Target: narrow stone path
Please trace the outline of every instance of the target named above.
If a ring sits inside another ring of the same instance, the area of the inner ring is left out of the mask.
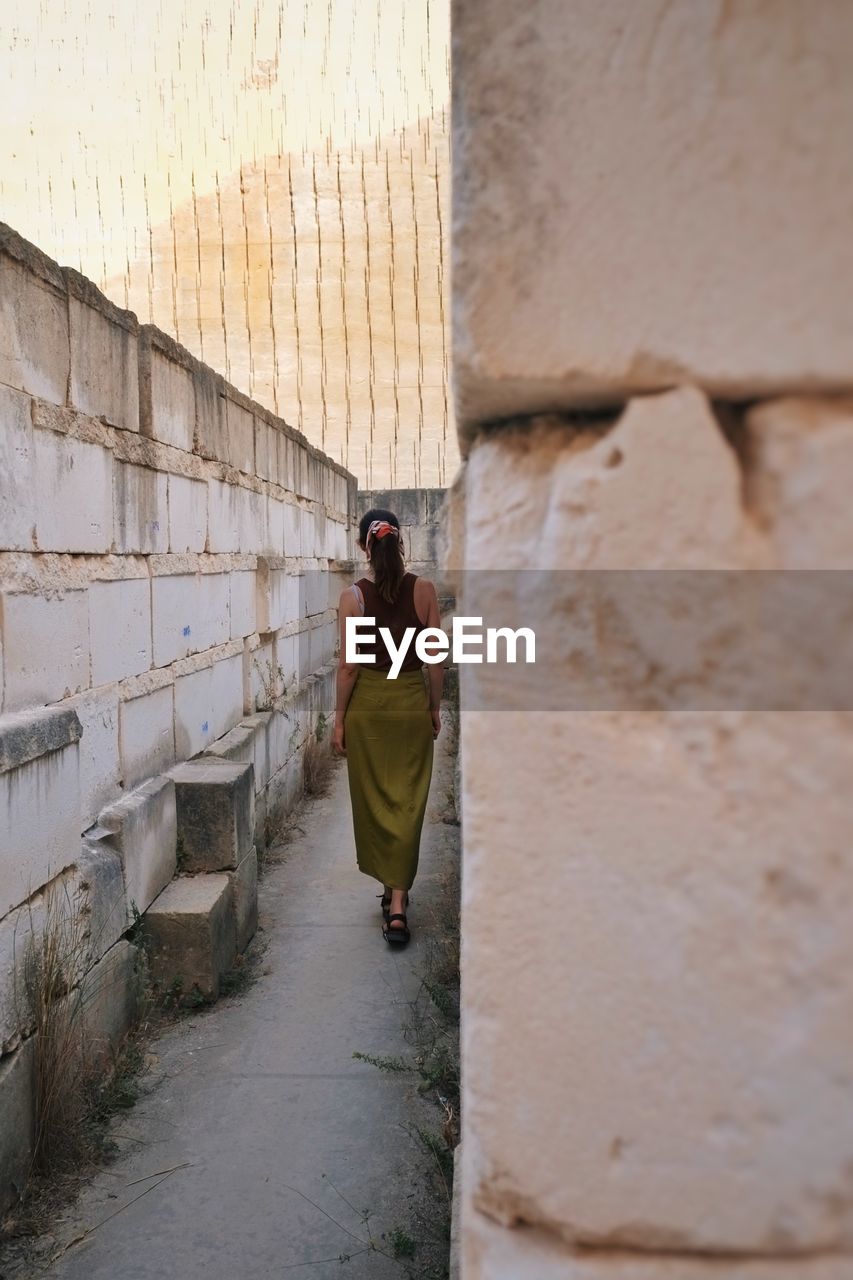
[[[377,1055],[409,1055],[402,1032],[408,1001],[417,993],[428,935],[417,927],[438,891],[443,860],[458,857],[458,829],[441,821],[452,780],[451,742],[439,739],[431,798],[411,912],[414,940],[404,952],[391,952],[380,936],[381,918],[373,884],[356,869],[345,768],[337,765],[328,795],[309,803],[299,820],[301,831],[261,882],[261,921],[265,946],[260,975],[247,991],[171,1028],[152,1046],[161,1082],[116,1125],[126,1152],[96,1177],[58,1227],[54,1252],[66,1249],[45,1273],[56,1280],[235,1280],[264,1280],[283,1276],[381,1280],[402,1275],[399,1265],[375,1252],[362,1252],[360,1212],[370,1210],[372,1236],[409,1221],[423,1196],[424,1156],[410,1130],[419,1108],[426,1108],[410,1076],[385,1073],[353,1057],[354,1051]]]

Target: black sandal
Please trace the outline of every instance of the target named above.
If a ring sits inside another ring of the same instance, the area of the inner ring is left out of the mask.
[[[389,916],[383,931],[383,938],[391,945],[403,945],[409,942],[411,936],[407,923],[407,918],[405,914],[395,913]],[[403,921],[402,927],[396,928],[391,927],[394,921]]]
[[[383,895],[378,895],[381,899],[381,910],[384,919],[387,925],[389,920],[391,903],[391,892],[383,892]],[[405,901],[405,906],[408,907],[409,903],[409,894],[406,890]]]

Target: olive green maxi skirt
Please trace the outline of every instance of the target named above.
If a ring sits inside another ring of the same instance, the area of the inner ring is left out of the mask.
[[[359,673],[345,716],[345,745],[359,870],[394,889],[410,889],[417,871],[420,839],[432,772],[434,738],[428,696],[422,671],[403,672],[394,680],[382,673],[366,668]]]

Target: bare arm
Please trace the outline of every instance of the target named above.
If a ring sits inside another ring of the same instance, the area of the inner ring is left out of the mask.
[[[346,754],[344,724],[346,711],[359,674],[359,665],[346,663],[346,617],[360,615],[354,592],[348,587],[342,592],[339,604],[340,657],[336,680],[336,699],[335,722],[332,741],[333,747],[341,755]]]
[[[437,596],[434,585],[426,579],[418,578],[415,588],[415,609],[423,625],[427,627],[440,628],[441,620]],[[427,666],[429,685],[429,702],[434,734],[437,738],[441,728],[440,707],[445,671],[444,663],[434,663]]]

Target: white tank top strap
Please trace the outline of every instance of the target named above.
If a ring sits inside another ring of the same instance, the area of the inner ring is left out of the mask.
[[[356,583],[353,583],[351,588],[358,604],[360,614],[364,615],[365,606],[362,592]]]

